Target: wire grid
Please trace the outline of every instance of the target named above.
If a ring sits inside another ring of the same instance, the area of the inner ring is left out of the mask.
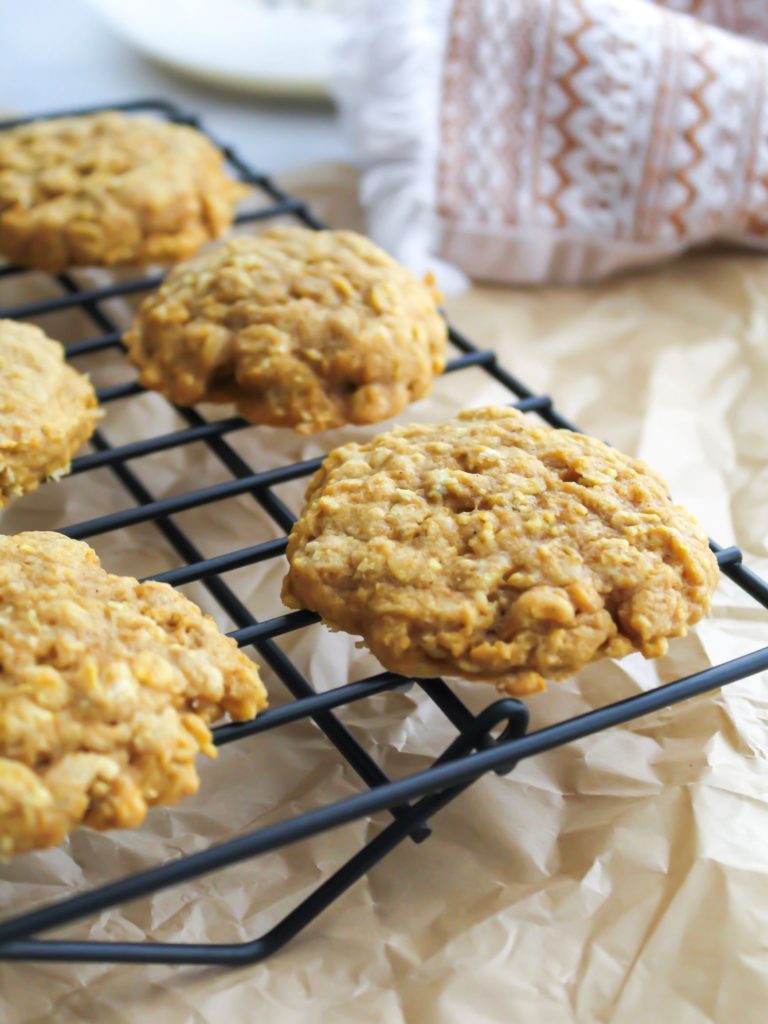
[[[294,516],[275,492],[277,485],[311,475],[322,462],[318,458],[263,471],[252,468],[228,442],[226,436],[250,425],[237,416],[209,423],[194,409],[176,408],[186,428],[114,447],[100,430],[92,436],[92,452],[73,460],[73,475],[108,467],[134,502],[124,510],[67,526],[61,532],[74,539],[86,539],[141,523],[153,523],[173,548],[183,564],[150,577],[177,586],[198,580],[238,627],[232,634],[240,646],[254,645],[261,659],[278,675],[294,699],[288,704],[267,710],[251,722],[221,725],[213,731],[219,746],[309,717],[366,784],[362,792],[153,868],[0,922],[0,960],[127,962],[234,965],[258,962],[282,947],[389,852],[406,839],[419,843],[430,835],[428,819],[486,772],[508,773],[519,760],[628,721],[768,668],[768,647],[527,735],[528,714],[524,704],[510,698],[498,699],[476,716],[440,678],[410,680],[387,671],[319,694],[274,639],[319,621],[308,611],[281,613],[259,622],[221,576],[228,572],[284,555],[286,536],[207,559],[172,516],[239,495],[250,495],[286,535]],[[380,811],[389,811],[393,820],[271,929],[255,940],[235,944],[69,941],[32,938],[37,933],[181,883]],[[456,728],[456,738],[430,768],[392,781],[334,713],[334,709],[415,683]],[[0,311],[1,317],[23,319],[80,307],[100,334],[67,347],[67,359],[121,347],[121,333],[101,304],[107,299],[153,290],[162,279],[159,274],[83,290],[69,274],[56,275],[60,295]],[[229,480],[157,500],[129,466],[134,459],[197,442],[204,442],[229,473]],[[478,366],[508,390],[519,410],[537,413],[552,426],[578,429],[556,410],[549,396],[536,394],[498,364],[494,351],[480,349],[452,327],[449,338],[461,354],[448,363],[447,374]],[[229,146],[218,144],[235,174],[267,195],[271,205],[237,217],[237,223],[289,216],[312,229],[324,226],[302,202],[285,193],[266,175],[252,171]],[[743,564],[739,549],[711,543],[722,572],[764,607],[768,608],[768,584]],[[203,130],[198,119],[163,101],[148,100],[110,106],[127,112],[144,112]],[[134,382],[99,389],[102,404],[140,394],[144,389]],[[96,112],[105,107],[41,114],[39,118]],[[22,267],[1,267],[2,278],[25,273]],[[23,122],[0,123],[0,130]]]

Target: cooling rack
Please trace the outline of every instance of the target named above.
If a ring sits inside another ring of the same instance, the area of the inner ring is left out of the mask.
[[[311,475],[320,464],[319,458],[263,471],[245,461],[226,437],[248,425],[238,417],[208,422],[196,410],[179,408],[185,428],[114,447],[101,430],[92,437],[92,452],[74,460],[72,474],[83,474],[108,467],[132,502],[123,511],[67,526],[62,533],[82,540],[140,523],[153,523],[178,555],[180,566],[152,577],[177,586],[198,580],[238,627],[232,634],[241,646],[252,645],[285,685],[293,700],[262,713],[256,721],[221,726],[214,730],[217,746],[310,718],[361,779],[360,792],[150,869],[0,921],[0,960],[75,961],[235,965],[258,962],[275,953],[402,841],[422,842],[430,836],[429,819],[486,772],[509,773],[520,760],[658,710],[768,668],[768,647],[529,734],[526,706],[511,698],[498,699],[475,715],[440,678],[408,680],[388,671],[319,693],[275,641],[277,637],[315,624],[317,617],[309,612],[280,613],[259,622],[224,579],[228,571],[284,556],[286,537],[207,559],[173,517],[181,512],[248,494],[287,535],[294,516],[274,490],[281,484]],[[383,810],[392,820],[279,922],[259,937],[237,944],[94,941],[67,941],[36,937],[40,933],[269,852]],[[455,728],[456,737],[429,768],[391,781],[366,749],[334,714],[334,710],[410,684],[418,686]],[[64,309],[79,308],[99,335],[67,346],[68,359],[111,349],[120,352],[120,331],[102,304],[111,298],[150,291],[159,284],[160,276],[143,276],[84,290],[70,274],[56,275],[56,296],[0,310],[4,318],[39,318]],[[157,500],[130,466],[150,454],[203,442],[228,472],[226,481]],[[548,396],[536,394],[498,363],[494,352],[481,349],[452,327],[449,336],[459,355],[447,364],[448,374],[477,366],[506,388],[517,409],[537,414],[554,427],[576,428],[558,412]],[[262,192],[269,205],[238,217],[238,222],[290,217],[311,228],[324,227],[303,202],[285,193],[266,175],[252,171],[231,148],[216,141],[235,175]],[[740,550],[710,542],[722,572],[763,607],[768,608],[768,584],[743,564]],[[148,100],[112,105],[110,109],[147,113],[203,130],[198,119],[163,101]],[[99,389],[101,404],[137,395],[143,390],[134,382]],[[103,106],[38,115],[48,117],[97,112]],[[22,276],[24,269],[9,265],[0,270],[1,277]],[[0,122],[0,130],[24,121]]]

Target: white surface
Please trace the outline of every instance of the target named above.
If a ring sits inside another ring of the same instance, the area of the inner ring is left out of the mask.
[[[63,107],[115,102],[144,96],[170,99],[200,114],[208,126],[224,141],[233,143],[250,162],[263,169],[278,171],[321,160],[350,159],[352,154],[342,135],[336,115],[329,106],[271,101],[203,85],[168,71],[146,59],[111,31],[84,0],[0,0],[0,106],[31,114]],[[154,0],[158,8],[164,0]]]
[[[327,97],[334,56],[344,22],[331,3],[320,9],[297,5],[290,0],[268,5],[251,0],[88,0],[117,33],[148,56],[205,81],[234,86],[242,89]]]

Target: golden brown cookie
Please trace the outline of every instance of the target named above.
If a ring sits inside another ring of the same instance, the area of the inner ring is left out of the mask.
[[[64,348],[36,326],[0,319],[0,508],[12,498],[37,488],[44,479],[61,475],[69,469],[71,457],[92,434],[100,416],[94,392],[89,379],[64,363]]]
[[[592,660],[640,651],[648,658],[664,654],[669,638],[681,636],[708,610],[719,572],[703,531],[686,509],[671,503],[664,482],[646,466],[591,437],[538,425],[514,409],[490,407],[468,411],[446,424],[404,426],[362,445],[350,444],[333,451],[309,484],[306,507],[290,535],[283,598],[288,607],[313,609],[331,626],[361,636],[386,668],[417,676],[445,674],[492,681],[510,694],[526,694],[543,688],[545,679],[564,679]]]
[[[90,546],[55,533],[27,533],[0,537],[0,798],[0,856],[57,844],[79,823],[102,829],[139,825],[150,805],[174,803],[199,787],[194,757],[200,752],[212,757],[216,754],[208,724],[227,712],[236,720],[249,719],[266,706],[266,695],[256,665],[219,631],[213,619],[169,585],[107,574]]]
[[[117,112],[95,114],[36,122],[0,132],[0,254],[20,264],[54,272],[77,266],[143,265],[173,263],[196,252],[203,243],[222,234],[232,222],[234,205],[247,190],[224,173],[221,152],[197,130],[144,117],[130,117]]]
[[[174,271],[157,292],[146,299],[125,341],[144,385],[160,391],[173,402],[186,405],[201,401],[232,402],[250,422],[293,427],[306,434],[350,423],[365,424],[388,418],[431,390],[433,378],[445,364],[446,326],[437,310],[435,292],[365,238],[351,232],[276,227],[258,236],[242,236],[229,240]]]

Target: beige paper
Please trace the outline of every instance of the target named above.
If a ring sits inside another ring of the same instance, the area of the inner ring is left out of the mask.
[[[245,1024],[380,1022],[418,1024],[646,1022],[763,1024],[768,1003],[768,697],[765,675],[522,763],[508,778],[486,777],[435,819],[433,836],[419,848],[408,841],[269,963],[237,970],[133,966],[0,964],[0,1024]],[[530,290],[479,288],[447,303],[456,323],[530,385],[555,396],[561,409],[587,430],[654,464],[719,541],[740,543],[752,567],[768,574],[768,258],[742,253],[699,253],[658,269],[591,287]],[[216,763],[201,763],[202,792],[176,808],[154,810],[140,831],[103,835],[82,829],[59,849],[22,857],[0,868],[0,903],[4,917],[360,791],[362,785],[312,723],[303,722],[224,748]],[[382,827],[383,814],[62,930],[58,935],[133,940],[238,942],[261,934]],[[634,657],[598,665],[530,700],[533,729],[768,644],[768,616],[733,585],[721,584],[712,616],[656,664]],[[453,736],[440,713],[414,689],[359,703],[339,714],[393,777],[427,767]],[[106,470],[46,486],[5,512],[0,529],[49,528],[128,506],[130,501]],[[178,516],[208,556],[280,534],[245,496]],[[377,668],[349,639],[316,626],[281,642],[319,688],[338,685]],[[93,539],[109,570],[140,574],[165,570],[179,561],[152,524]],[[131,464],[159,497],[225,478],[225,472],[200,445]],[[283,431],[254,428],[230,438],[257,468],[325,452],[343,439],[373,435],[375,429],[335,431],[306,441]],[[478,369],[439,380],[434,397],[411,408],[398,420],[437,420],[464,406],[508,397]],[[115,442],[182,426],[159,398],[149,395],[109,406],[103,430]],[[355,224],[352,173],[326,167],[292,180],[336,225]],[[282,564],[243,569],[226,577],[258,616],[276,614]],[[131,378],[117,352],[90,361],[98,384]],[[491,687],[457,683],[462,698],[478,710],[496,697]],[[85,336],[75,317],[56,316],[40,322],[68,338]],[[0,284],[0,305],[27,298],[12,278]],[[274,706],[285,699],[280,686],[266,673]],[[200,584],[189,595],[215,610]],[[303,484],[280,490],[295,505]]]

